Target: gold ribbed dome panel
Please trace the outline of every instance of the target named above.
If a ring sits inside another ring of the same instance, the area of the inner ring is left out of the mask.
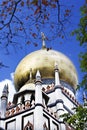
[[[31,53],[25,57],[24,58],[18,65],[15,72],[14,77],[14,81],[16,89],[17,90],[19,90],[22,86],[23,85],[29,80],[30,69],[32,68],[32,78],[35,79],[36,71],[39,69],[42,78],[54,78],[54,66],[56,61],[58,64],[59,71],[60,75],[60,79],[61,79],[67,82],[75,88],[76,88],[76,87],[78,80],[76,70],[74,66],[70,60],[63,54],[59,52],[52,50],[47,51],[46,49],[42,49]]]

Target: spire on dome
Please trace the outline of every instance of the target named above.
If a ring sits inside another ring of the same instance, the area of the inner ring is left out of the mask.
[[[39,70],[37,70],[36,77],[36,79],[40,79],[41,77]]]
[[[46,37],[44,33],[42,32],[41,31],[42,41],[42,47],[43,49],[46,48],[46,44],[45,43]]]
[[[39,70],[37,70],[36,77],[36,82],[34,83],[39,84],[37,83],[42,84],[41,77]]]

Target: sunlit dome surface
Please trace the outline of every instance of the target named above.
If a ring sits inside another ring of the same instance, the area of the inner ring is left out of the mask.
[[[63,54],[57,51],[53,50],[42,49],[31,53],[25,57],[23,59],[18,65],[15,71],[14,77],[14,81],[16,90],[18,90],[25,84],[29,81],[30,70],[32,69],[32,80],[34,80],[35,79],[36,71],[39,70],[41,74],[42,79],[53,78],[54,78],[54,66],[56,61],[58,63],[59,73],[60,79],[66,82],[72,86],[74,87],[72,88],[76,88],[78,81],[77,73],[75,68],[73,64],[70,60],[69,58],[68,58]]]

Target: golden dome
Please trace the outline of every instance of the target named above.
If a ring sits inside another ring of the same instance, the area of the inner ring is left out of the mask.
[[[62,80],[67,82],[75,88],[76,88],[76,87],[78,80],[76,70],[74,66],[70,60],[63,54],[59,52],[52,50],[48,50],[47,52],[47,49],[42,49],[31,53],[25,57],[24,58],[19,64],[16,69],[14,76],[14,81],[16,89],[17,90],[19,90],[23,85],[27,83],[27,81],[29,81],[30,70],[32,67],[32,79],[35,79],[36,71],[39,70],[41,74],[41,77],[46,79],[47,78],[54,78],[54,66],[56,61],[58,64],[60,79],[62,79]]]

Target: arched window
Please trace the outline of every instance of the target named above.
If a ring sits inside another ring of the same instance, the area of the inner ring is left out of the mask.
[[[48,130],[48,128],[45,121],[43,125],[43,130]]]
[[[27,126],[26,130],[32,130],[31,126]]]
[[[32,122],[31,124],[28,120],[28,122],[25,126],[23,130],[34,130],[33,127]]]

